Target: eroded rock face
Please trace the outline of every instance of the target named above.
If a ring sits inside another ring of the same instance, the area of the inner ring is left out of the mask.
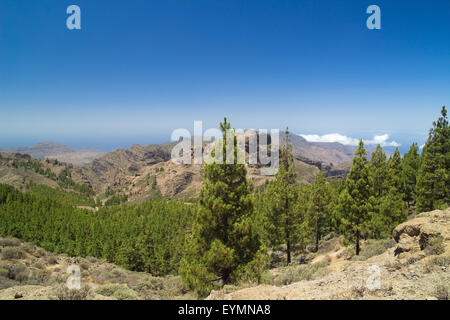
[[[395,250],[395,255],[397,255],[404,252],[408,252],[418,250],[420,250],[420,248],[417,236],[411,236],[406,233],[404,233],[399,236],[398,244]]]
[[[415,218],[399,225],[393,231],[393,238],[398,244],[394,252],[398,255],[405,252],[417,252],[426,248],[431,245],[435,241],[441,239],[442,241],[449,240],[450,235],[449,226],[450,213],[448,208],[447,210],[437,210],[425,213],[422,213]]]

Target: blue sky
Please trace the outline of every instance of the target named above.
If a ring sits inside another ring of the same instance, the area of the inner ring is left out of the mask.
[[[170,133],[177,128],[193,129],[193,120],[203,120],[205,129],[215,126],[226,115],[237,128],[289,128],[296,133],[321,135],[335,133],[349,137],[372,139],[374,135],[389,134],[389,141],[394,140],[405,146],[414,141],[423,143],[433,120],[438,117],[442,105],[450,105],[450,1],[398,0],[394,1],[254,0],[190,0],[153,1],[145,0],[114,1],[54,0],[0,0],[0,147],[27,145],[42,141],[57,141],[77,147],[96,147],[104,150],[170,140]],[[76,3],[81,9],[81,30],[67,30],[66,25],[66,7]],[[381,30],[367,30],[365,9],[373,3],[381,8]]]

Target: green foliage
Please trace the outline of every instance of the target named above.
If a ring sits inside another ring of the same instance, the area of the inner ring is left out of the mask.
[[[418,154],[419,149],[416,142],[411,146],[408,152],[404,156],[402,162],[402,180],[404,195],[404,199],[408,204],[414,202],[416,197],[416,189],[417,177],[418,171],[420,167],[421,159],[419,153]]]
[[[91,291],[90,287],[86,284],[84,285],[79,289],[69,289],[65,284],[61,284],[53,290],[52,294],[53,294],[52,298],[55,300],[85,300],[91,295]]]
[[[108,284],[97,287],[95,290],[96,293],[105,296],[109,297],[113,297],[119,300],[137,300],[138,298],[138,294],[133,290],[129,288],[125,285],[119,284]]]
[[[354,240],[356,253],[358,256],[360,249],[360,240],[361,236],[367,229],[370,218],[369,214],[371,207],[369,200],[371,193],[369,178],[369,174],[366,163],[367,161],[366,157],[367,153],[362,140],[360,140],[359,145],[355,153],[352,166],[346,180],[346,187],[341,194],[339,198],[339,210],[341,214],[341,227],[344,234],[349,241]]]
[[[330,195],[329,193],[329,189],[326,184],[324,176],[321,170],[316,176],[311,188],[311,194],[310,203],[308,209],[308,220],[310,228],[314,231],[315,237],[315,251],[318,252],[319,242],[324,232],[328,228],[330,224],[330,220],[329,209],[328,204]]]
[[[21,241],[18,239],[10,237],[5,237],[7,238],[0,238],[0,246],[5,247],[17,247],[21,245]]]
[[[91,256],[105,259],[111,262],[122,265],[132,270],[149,272],[156,275],[162,275],[176,272],[182,255],[185,233],[184,231],[191,227],[195,205],[186,205],[177,201],[156,200],[148,201],[138,205],[103,208],[97,212],[93,212],[76,208],[68,202],[60,202],[45,195],[40,195],[34,192],[22,193],[9,186],[0,184],[0,235],[9,235],[33,242],[52,252],[63,253],[73,256]]]
[[[358,256],[351,257],[353,261],[364,261],[374,256],[379,255],[383,253],[388,249],[394,247],[396,243],[393,239],[382,239],[378,240],[374,239],[369,239],[364,243],[362,247],[361,254]]]
[[[428,139],[423,149],[423,155],[417,179],[417,208],[418,212],[427,211],[448,206],[450,202],[450,130],[447,117],[447,111],[445,107],[442,107],[441,116],[437,121],[433,122],[433,127],[430,129]]]
[[[44,168],[44,167],[40,161],[38,160],[33,159],[25,160],[14,159],[12,162],[12,166],[17,169],[18,168],[22,168],[25,172],[29,170],[31,170],[35,172],[36,173],[51,179],[54,180],[56,179],[56,175],[52,172],[50,168]]]
[[[283,245],[286,252],[286,264],[291,263],[291,254],[304,247],[303,239],[301,231],[304,217],[301,216],[301,212],[297,206],[299,193],[299,189],[296,183],[296,175],[293,160],[292,151],[292,147],[289,142],[289,133],[286,128],[286,140],[281,152],[280,164],[274,180],[269,183],[264,197],[265,201],[264,210],[265,208],[268,223],[266,224],[267,234],[270,244],[274,247],[279,247]]]
[[[445,247],[444,240],[442,236],[437,236],[433,237],[430,237],[427,241],[424,250],[427,255],[439,255],[445,252]]]
[[[20,259],[24,257],[24,253],[20,248],[16,247],[7,247],[3,249],[1,253],[3,258],[8,260],[13,259]]]
[[[369,178],[371,189],[371,193],[374,197],[378,198],[385,194],[386,194],[388,188],[387,184],[388,174],[388,165],[386,156],[381,146],[377,144],[376,150],[372,154],[371,158],[368,164]]]
[[[204,183],[199,196],[199,208],[191,235],[186,242],[186,254],[181,263],[180,273],[188,288],[203,296],[207,294],[221,283],[224,284],[237,283],[241,281],[258,280],[266,265],[267,255],[254,227],[254,211],[251,190],[252,186],[247,179],[245,165],[237,163],[238,156],[237,139],[235,133],[229,134],[230,126],[226,119],[221,124],[223,135],[221,142],[223,161],[213,153],[215,160],[204,166]],[[227,156],[232,159],[232,163],[227,163]],[[227,144],[229,138],[232,143]]]
[[[401,156],[397,147],[392,157],[386,162],[386,156],[381,146],[378,145],[371,158],[367,166],[369,177],[371,195],[369,201],[371,205],[370,216],[370,220],[367,225],[367,231],[369,236],[376,239],[389,237],[394,227],[405,220],[407,215],[407,209],[403,199],[403,191]]]
[[[39,197],[46,197],[61,203],[74,206],[95,206],[95,201],[91,197],[78,193],[70,191],[66,191],[59,189],[52,188],[44,185],[40,185],[29,183],[27,187],[28,192],[35,195]]]
[[[431,210],[449,205],[450,134],[445,106],[440,118],[434,123],[421,157],[415,143],[402,159],[397,148],[389,161],[379,145],[368,163],[362,139],[356,151],[347,179],[327,179],[320,171],[311,185],[298,185],[288,130],[286,141],[281,151],[280,166],[275,178],[254,192],[244,164],[238,164],[239,152],[235,133],[230,134],[228,121],[221,124],[223,138],[217,142],[218,158],[204,166],[204,182],[198,199],[175,200],[155,199],[138,204],[124,204],[129,198],[119,190],[107,189],[102,199],[107,199],[106,206],[95,212],[76,208],[82,206],[95,206],[92,189],[85,185],[76,184],[72,179],[70,167],[64,167],[57,177],[45,164],[37,160],[9,159],[14,167],[34,171],[58,182],[61,190],[31,183],[27,185],[27,192],[22,193],[7,185],[0,185],[0,235],[10,236],[33,242],[54,253],[65,253],[71,256],[90,256],[104,259],[132,270],[149,272],[154,275],[180,274],[185,286],[203,296],[222,285],[256,281],[274,283],[277,279],[265,272],[269,261],[266,246],[270,246],[276,253],[285,250],[288,267],[279,281],[285,283],[314,278],[327,271],[321,263],[304,266],[289,266],[292,254],[312,247],[316,249],[332,234],[344,235],[345,241],[354,241],[356,256],[352,260],[363,260],[383,252],[392,245],[392,240],[378,240],[390,237],[393,228],[407,218],[407,206],[416,205],[417,211]],[[57,263],[55,256],[47,256],[31,245],[20,246],[20,241],[13,238],[0,239],[1,253],[5,259],[21,259],[27,253]],[[107,285],[98,289],[118,299],[136,299],[139,291],[150,289],[149,297],[164,284],[151,280],[145,283],[125,286]],[[32,272],[22,266],[15,269],[2,267],[0,287],[27,280],[37,283],[47,281],[46,273]],[[149,194],[153,199],[161,197],[155,176],[164,169],[155,169],[155,175],[148,175],[143,183],[150,187]],[[442,238],[429,238],[424,246],[428,254],[438,255],[443,253]],[[85,292],[70,292],[62,288],[58,295],[63,299],[67,297],[85,298]],[[186,289],[177,279],[176,285],[166,291],[174,290],[180,294]],[[360,239],[365,240],[360,254]],[[448,265],[448,258],[439,263]],[[232,163],[227,163],[231,154]]]
[[[278,285],[288,285],[292,283],[297,282],[304,280],[311,280],[323,277],[328,273],[327,267],[330,263],[331,260],[329,258],[322,261],[310,264],[305,264],[285,267],[285,268],[281,270],[281,274],[279,278],[274,281]]]
[[[128,200],[128,196],[126,195],[113,195],[112,197],[108,199],[105,203],[105,206],[108,206],[119,205],[126,202]]]
[[[401,156],[399,151],[397,147],[388,162],[388,172],[387,179],[389,192],[394,194],[401,195],[403,188],[401,177],[402,175]]]

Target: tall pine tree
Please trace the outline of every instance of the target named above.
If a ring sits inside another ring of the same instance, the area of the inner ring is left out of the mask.
[[[433,122],[433,127],[430,129],[428,139],[423,149],[423,156],[417,179],[417,212],[432,210],[438,208],[442,208],[450,204],[450,131],[447,115],[447,111],[444,105],[441,111],[441,116],[437,121]]]
[[[328,213],[328,209],[329,194],[324,175],[321,170],[316,176],[314,181],[311,187],[311,195],[309,208],[308,213],[309,223],[311,227],[314,231],[315,251],[317,252],[324,227],[328,224],[329,217]]]
[[[371,186],[371,194],[375,197],[379,198],[386,192],[387,186],[388,167],[386,155],[383,151],[381,145],[377,145],[376,150],[372,154],[371,158],[368,164],[369,179]]]
[[[419,153],[419,149],[416,142],[411,146],[408,152],[404,156],[402,162],[402,181],[404,193],[404,200],[410,205],[414,204],[416,197],[416,190],[417,176],[420,166],[421,159]]]
[[[401,163],[402,159],[398,148],[396,148],[393,155],[390,158],[388,164],[388,185],[390,193],[394,193],[397,195],[403,195],[402,171],[402,167]]]
[[[368,226],[368,236],[375,238],[382,238],[389,237],[394,227],[405,220],[407,214],[406,207],[403,201],[403,186],[401,178],[402,173],[400,152],[397,148],[389,161],[386,161],[386,156],[379,144],[376,150],[372,153],[372,157],[367,166],[368,170],[371,194],[369,201],[371,205],[370,215],[371,217]]]
[[[266,250],[262,244],[254,227],[254,211],[251,192],[253,188],[246,177],[246,169],[245,164],[237,164],[238,147],[235,133],[229,134],[230,126],[226,118],[220,126],[223,134],[222,140],[216,143],[222,143],[223,162],[215,160],[204,166],[204,174],[203,186],[199,195],[199,208],[192,232],[186,243],[186,253],[181,262],[180,273],[188,288],[194,290],[202,296],[208,294],[210,290],[222,284],[236,283],[242,280],[258,280],[268,261]],[[230,150],[227,145],[227,139],[235,139]],[[227,156],[231,151],[233,163],[227,163]]]
[[[299,227],[302,222],[300,211],[296,205],[298,197],[298,187],[296,184],[296,175],[293,160],[292,151],[292,147],[289,142],[289,132],[286,128],[285,142],[282,148],[279,167],[275,179],[269,183],[265,197],[266,202],[265,207],[267,211],[267,232],[271,246],[277,247],[284,245],[286,256],[286,264],[291,263],[291,254],[299,248],[301,238],[300,236]]]
[[[346,187],[342,192],[339,198],[339,209],[341,216],[342,228],[347,239],[347,240],[354,241],[356,255],[359,255],[360,251],[360,241],[363,234],[367,229],[367,225],[370,219],[369,213],[371,209],[371,206],[369,201],[370,195],[370,186],[367,165],[366,151],[362,140],[360,140],[358,148],[355,152],[355,156],[352,161],[352,166],[346,180]]]

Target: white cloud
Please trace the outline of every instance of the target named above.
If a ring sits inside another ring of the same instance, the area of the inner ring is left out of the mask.
[[[359,140],[354,138],[349,137],[336,133],[332,133],[330,134],[326,134],[321,136],[319,135],[314,135],[316,134],[311,135],[299,134],[309,142],[337,142],[346,145],[358,145]]]
[[[342,135],[337,133],[332,133],[328,134],[322,135],[311,134],[313,135],[300,134],[300,136],[310,142],[337,142],[346,145],[357,146],[359,142],[359,139]],[[364,143],[368,145],[376,145],[380,144],[383,147],[389,146],[390,147],[397,147],[401,145],[395,141],[389,141],[389,135],[387,134],[382,135],[375,135],[372,139],[368,140],[364,140]]]

